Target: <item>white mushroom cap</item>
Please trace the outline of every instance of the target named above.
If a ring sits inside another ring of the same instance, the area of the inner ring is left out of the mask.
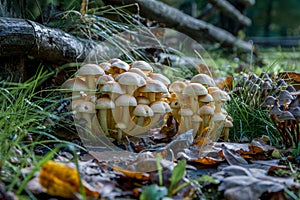
[[[105,97],[97,99],[95,108],[98,109],[113,109],[115,108],[115,104],[111,99]]]
[[[233,123],[229,120],[226,119],[224,122],[224,128],[229,128],[233,127]]]
[[[87,64],[83,65],[77,72],[77,75],[80,76],[84,76],[93,75],[97,76],[102,75],[104,74],[104,70],[98,65],[94,64]]]
[[[125,93],[124,89],[123,91],[119,83],[114,81],[108,81],[100,90],[100,92],[105,93],[112,93],[121,94],[125,94]]]
[[[229,95],[224,91],[220,90],[217,90],[213,92],[212,91],[211,95],[214,99],[216,101],[229,101],[230,99]]]
[[[220,90],[220,88],[216,87],[208,87],[207,90],[208,90],[208,94],[211,94],[212,92]]]
[[[200,116],[203,115],[213,115],[214,114],[214,110],[211,106],[205,105],[203,106],[202,106],[198,109],[198,113]]]
[[[137,98],[136,96],[137,102],[138,104],[142,104],[149,105],[150,103],[149,99],[143,96],[138,96]]]
[[[68,89],[70,91],[84,91],[88,90],[88,86],[87,86],[86,82],[77,77],[78,78],[73,78],[69,79],[62,84],[61,88],[64,89]]]
[[[209,94],[206,95],[202,97],[199,97],[198,101],[199,100],[201,102],[207,103],[212,102],[214,101],[213,97]]]
[[[130,72],[132,72],[138,74],[145,79],[147,78],[147,76],[141,69],[137,68],[131,68],[127,71]]]
[[[153,73],[153,69],[150,64],[144,61],[136,61],[134,62],[133,62],[130,64],[132,68],[138,68],[140,69],[147,74],[151,73],[152,71]]]
[[[211,119],[212,122],[217,121],[222,121],[226,120],[226,115],[221,112],[217,113],[215,113]]]
[[[165,76],[161,74],[157,73],[150,73],[149,76],[151,79],[160,81],[161,82],[167,86],[171,83],[169,79]]]
[[[187,96],[196,96],[207,95],[208,93],[207,89],[201,84],[199,83],[191,83],[185,87],[183,91],[183,94]]]
[[[168,90],[166,86],[161,82],[157,80],[147,80],[147,84],[145,86],[141,87],[139,91],[142,92],[149,92],[160,93],[158,92],[164,93],[168,93]]]
[[[195,76],[191,79],[191,83],[199,83],[206,86],[210,86],[212,87],[216,85],[214,81],[211,77],[206,74],[199,74]]]
[[[169,105],[170,104],[165,103],[167,102],[160,101],[156,101],[158,102],[154,102],[150,105],[152,106],[150,106],[154,113],[164,114],[172,111]]]
[[[139,87],[140,87],[146,84],[146,83],[145,79],[138,74],[131,72],[125,72],[121,74],[120,74],[115,78],[117,82],[118,81],[121,85],[133,85]]]
[[[124,94],[120,96],[115,100],[115,105],[118,106],[127,106],[125,107],[132,106],[137,106],[137,102],[135,98],[133,96],[126,94]]]
[[[182,92],[186,85],[187,84],[181,81],[176,81],[172,83],[169,88],[170,92],[178,93]]]
[[[107,75],[105,74],[101,76],[97,79],[96,84],[99,85],[104,85],[109,81],[114,81],[114,79],[111,75]]]
[[[111,68],[114,68],[112,67],[116,68],[121,69],[125,71],[128,71],[130,67],[126,62],[120,60],[118,61],[112,62],[111,64]]]
[[[152,117],[154,114],[152,110],[149,106],[142,104],[140,104],[136,106],[133,112],[133,113],[135,116],[146,117]]]
[[[192,116],[193,115],[193,111],[191,109],[187,108],[181,108],[179,112],[179,115],[184,116]]]

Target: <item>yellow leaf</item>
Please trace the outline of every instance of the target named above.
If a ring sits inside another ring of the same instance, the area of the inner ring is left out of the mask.
[[[40,171],[39,180],[40,184],[47,190],[47,193],[54,196],[58,196],[66,198],[75,198],[75,193],[80,193],[80,181],[79,174],[77,170],[65,165],[51,161],[47,161],[43,166]],[[86,196],[89,197],[99,197],[99,193],[91,189],[89,185],[87,183],[83,182],[82,182],[85,192]]]

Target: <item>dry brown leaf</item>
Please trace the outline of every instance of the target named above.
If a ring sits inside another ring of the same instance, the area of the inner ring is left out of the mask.
[[[58,196],[66,198],[75,198],[75,194],[80,192],[80,179],[79,174],[77,170],[63,164],[57,163],[53,161],[47,161],[43,166],[40,171],[39,179],[39,183],[46,189],[47,193],[54,196]],[[95,197],[95,198],[99,197],[99,193],[93,190],[86,182],[82,181],[83,186],[87,197]]]
[[[208,165],[214,165],[218,164],[223,161],[225,160],[221,159],[218,159],[210,157],[201,157],[203,158],[199,158],[195,160],[190,160],[190,162],[201,163],[199,164]]]
[[[133,178],[139,180],[145,181],[150,180],[150,174],[142,172],[136,172],[124,169],[116,166],[112,166],[113,171],[114,170],[122,173],[129,178]]]

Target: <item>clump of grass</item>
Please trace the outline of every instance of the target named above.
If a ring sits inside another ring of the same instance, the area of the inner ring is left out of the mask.
[[[258,105],[255,106],[251,105],[249,101],[245,101],[244,94],[237,94],[231,93],[231,101],[227,102],[226,109],[229,114],[234,120],[234,125],[230,130],[230,134],[233,141],[240,141],[244,136],[249,139],[258,138],[264,135],[269,136],[270,140],[271,140],[272,144],[279,144],[278,137],[278,133],[277,129],[273,125],[269,116],[268,110],[262,108]]]
[[[46,80],[55,74],[55,71],[49,72],[42,69],[33,77],[24,83],[17,83],[5,81],[4,80],[0,82],[0,139],[1,143],[0,147],[0,166],[1,170],[0,181],[5,183],[8,191],[13,191],[21,186],[22,186],[20,192],[24,189],[24,181],[29,179],[23,174],[21,170],[26,167],[40,166],[40,162],[45,162],[45,159],[50,159],[51,157],[38,156],[34,154],[34,149],[41,147],[53,152],[52,155],[58,150],[49,149],[48,145],[55,143],[66,144],[70,143],[61,140],[53,136],[51,133],[55,131],[54,127],[58,125],[59,121],[61,120],[60,116],[56,115],[54,111],[62,102],[61,97],[59,96],[51,96],[58,91],[54,89],[48,90],[39,90],[39,86]],[[49,119],[54,123],[44,123]],[[42,93],[49,93],[45,98]]]

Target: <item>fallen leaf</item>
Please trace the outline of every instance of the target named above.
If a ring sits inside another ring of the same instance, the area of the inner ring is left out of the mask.
[[[143,172],[129,171],[131,170],[124,169],[117,166],[112,166],[112,169],[119,172],[123,173],[126,177],[144,181],[150,180],[150,174]]]
[[[229,149],[224,145],[222,145],[222,150],[221,152],[225,158],[227,162],[231,165],[248,165],[248,163],[242,156],[237,153],[236,153]]]
[[[210,157],[203,157],[193,160],[194,159],[190,160],[189,161],[189,162],[193,162],[198,163],[205,165],[214,165],[218,164],[223,161],[224,161],[224,160],[220,158],[218,159]]]
[[[80,180],[79,174],[77,170],[66,165],[52,161],[47,161],[42,167],[40,171],[39,179],[39,183],[46,189],[47,193],[54,196],[58,196],[66,198],[76,198],[76,193],[80,194],[80,181],[82,182],[84,189],[86,197],[95,197],[95,198],[99,197],[99,193],[92,189],[90,185],[85,182]]]

